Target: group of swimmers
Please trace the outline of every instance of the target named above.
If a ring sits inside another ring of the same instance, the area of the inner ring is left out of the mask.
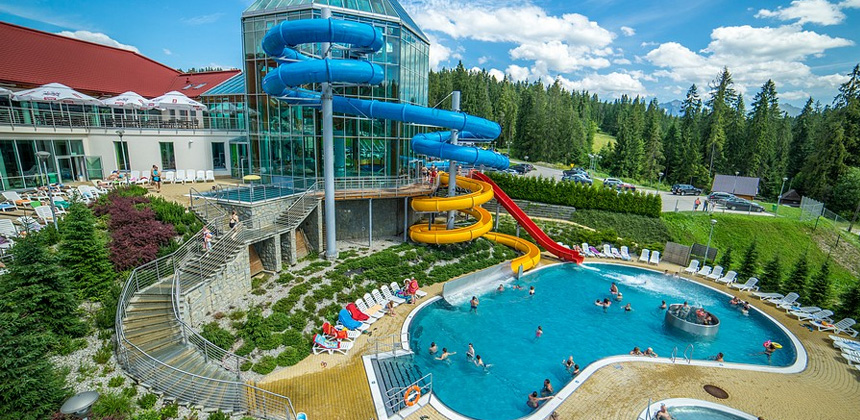
[[[610,287],[610,293],[614,296],[615,300],[619,302],[623,300],[623,294],[619,291],[617,286],[615,282],[613,282]],[[601,301],[600,299],[595,299],[594,305],[602,307],[605,311],[611,306],[612,302],[609,298],[605,298]],[[627,312],[633,311],[630,303],[627,303],[623,308]]]
[[[538,392],[534,391],[528,395],[527,405],[531,408],[536,410],[539,406],[541,401],[547,400],[553,398],[554,390],[551,384],[551,380],[547,378],[544,381],[543,387],[540,392],[540,397],[538,396]]]
[[[490,366],[485,364],[481,356],[476,354],[473,344],[469,342],[466,354],[467,360],[476,366],[486,368]],[[449,352],[447,348],[442,348],[442,353],[434,360],[443,361],[448,360],[449,357],[458,353],[456,352]],[[429,349],[430,356],[435,356],[438,352],[438,347],[435,342],[431,342]]]
[[[524,289],[524,286],[520,285],[511,285],[509,286],[513,289],[520,290]],[[534,286],[530,286],[529,289],[529,294],[530,296],[534,296],[535,292],[535,290]],[[505,286],[504,284],[500,284],[497,289],[498,292],[504,292],[505,290]]]
[[[631,355],[637,356],[658,357],[658,356],[653,350],[650,346],[644,351],[646,352],[642,352],[638,346],[636,346],[628,353]]]
[[[729,303],[734,306],[740,309],[743,315],[748,316],[749,314],[750,306],[749,302],[741,300],[739,297],[733,296]]]

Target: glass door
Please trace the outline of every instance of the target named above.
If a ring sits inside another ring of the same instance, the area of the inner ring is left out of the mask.
[[[240,143],[230,143],[230,170],[232,178],[240,179],[245,175],[250,173],[249,166],[249,143]]]
[[[59,171],[60,177],[60,182],[67,182],[84,181],[90,178],[87,169],[87,157],[77,155],[79,156],[58,156]],[[96,173],[101,175],[100,158],[89,157],[90,160],[95,159],[99,163]],[[53,174],[48,173],[50,182],[55,182],[55,180],[51,179]]]

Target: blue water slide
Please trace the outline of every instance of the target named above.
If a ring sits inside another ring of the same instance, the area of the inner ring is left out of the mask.
[[[284,22],[269,30],[263,40],[262,46],[264,51],[281,63],[278,68],[268,73],[261,84],[265,92],[289,103],[296,104],[319,99],[320,93],[297,88],[303,84],[334,82],[375,85],[382,82],[384,75],[382,67],[364,60],[350,60],[314,59],[303,55],[294,48],[298,45],[306,43],[329,42],[351,45],[350,56],[375,52],[383,46],[383,38],[379,30],[368,24],[331,19],[310,19]],[[333,112],[378,119],[385,119],[447,128],[459,131],[464,139],[489,141],[499,136],[502,130],[497,123],[463,113],[404,104],[349,98],[333,96]],[[505,170],[509,165],[508,158],[492,151],[450,144],[451,132],[437,132],[413,136],[411,144],[416,153],[478,165],[482,165]]]

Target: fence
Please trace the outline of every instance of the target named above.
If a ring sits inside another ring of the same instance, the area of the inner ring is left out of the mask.
[[[672,242],[667,242],[665,246],[663,254],[661,258],[662,261],[673,263],[678,265],[685,266],[688,264],[691,252],[691,247]]]

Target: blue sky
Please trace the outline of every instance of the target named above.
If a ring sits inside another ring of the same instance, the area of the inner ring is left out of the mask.
[[[658,98],[661,102],[680,98],[693,82],[705,89],[723,66],[728,66],[748,101],[769,77],[776,82],[782,101],[800,105],[810,96],[829,104],[846,75],[860,59],[860,0],[792,0],[777,1],[663,0],[658,2],[627,0],[586,0],[582,1],[544,0],[521,1],[503,0],[402,0],[403,5],[432,40],[431,63],[437,68],[454,66],[461,59],[467,68],[484,68],[499,77],[560,82],[569,89],[588,90],[609,98],[623,93]],[[31,0],[27,2],[0,0],[0,20],[109,44],[122,44],[167,65],[182,68],[210,66],[241,67],[240,14],[251,0],[118,2],[102,0],[84,1]]]

